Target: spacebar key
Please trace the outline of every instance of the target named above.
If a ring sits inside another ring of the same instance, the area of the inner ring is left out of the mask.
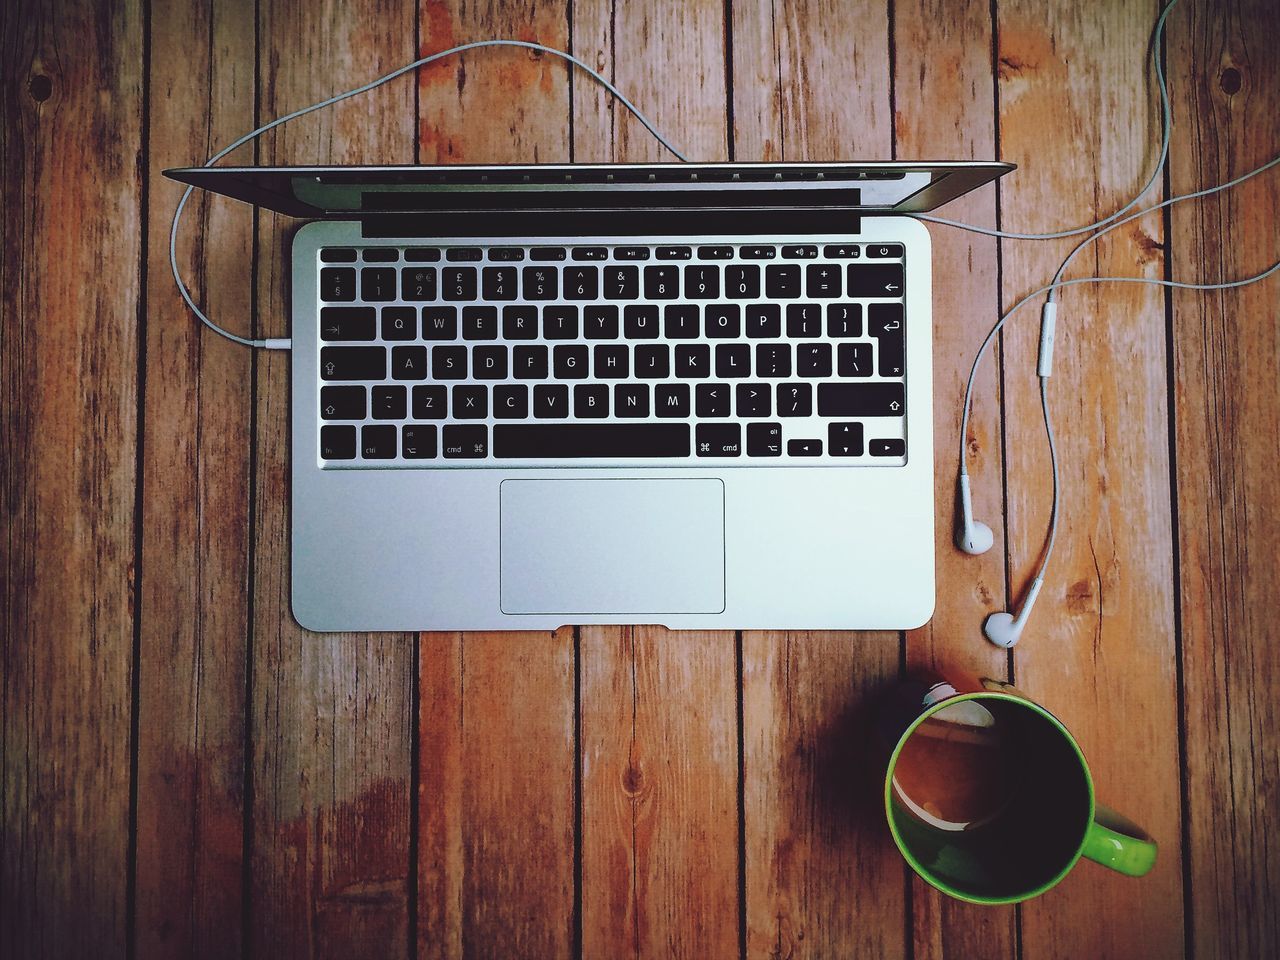
[[[574,423],[570,424],[498,424],[493,427],[493,456],[498,459],[509,458],[557,459],[562,458],[631,458],[688,457],[691,451],[689,425],[681,423],[602,423],[590,424]]]

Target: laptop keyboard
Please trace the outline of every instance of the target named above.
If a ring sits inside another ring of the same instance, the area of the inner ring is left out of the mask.
[[[897,243],[661,245],[610,244],[568,246],[379,246],[321,249],[319,256],[320,459],[325,467],[405,467],[681,464],[713,460],[719,465],[903,464],[905,459],[904,249]]]

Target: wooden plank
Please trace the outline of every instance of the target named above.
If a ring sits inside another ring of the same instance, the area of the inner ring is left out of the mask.
[[[252,400],[252,352],[206,331],[184,305],[170,275],[167,231],[182,189],[160,175],[162,167],[196,164],[253,126],[255,36],[252,21],[216,6],[161,1],[151,7],[150,146],[147,294],[146,397],[143,478],[142,578],[138,739],[136,934],[139,954],[147,957],[233,956],[242,949],[245,677],[247,667],[250,431]],[[247,209],[197,192],[188,207],[181,250],[184,275],[211,316],[243,333],[252,314],[252,216]]]
[[[1014,681],[1061,717],[1090,758],[1101,801],[1125,809],[1157,837],[1162,852],[1153,874],[1138,882],[1085,863],[1049,894],[1025,905],[1021,912],[1022,957],[1180,956],[1183,950],[1182,887],[1165,339],[1163,296],[1153,288],[1130,285],[1067,291],[1059,313],[1056,359],[1049,390],[1057,418],[1063,485],[1061,529],[1043,592],[1014,658]],[[1156,14],[1155,5],[1051,6],[1027,0],[1004,0],[997,9],[1001,157],[1021,165],[1002,191],[1004,224],[1019,231],[1074,226],[1108,214],[1128,201],[1145,181],[1158,148],[1157,116],[1146,76],[1148,42]],[[1049,472],[1036,377],[1038,326],[1035,309],[1005,329],[1007,518],[1012,594],[1021,599],[1042,550],[1049,512]],[[1163,265],[1160,222],[1156,218],[1112,234],[1077,265],[1075,273],[1161,276]],[[1074,241],[1007,245],[1002,265],[1005,304],[1046,282]]]
[[[582,787],[582,956],[731,956],[739,951],[738,793],[736,655],[734,634],[679,632],[643,627],[582,629],[580,667]],[[573,5],[574,53],[612,79],[669,138],[692,159],[711,160],[727,158],[725,6],[717,2],[659,5],[591,0]],[[585,162],[675,160],[631,115],[581,74],[574,86],[575,159]]]
[[[310,635],[294,622],[289,609],[288,355],[268,352],[258,357],[252,682],[252,812],[251,951],[258,956],[398,957],[409,954],[410,798],[414,665],[412,636]],[[261,116],[273,117],[370,80],[413,59],[414,11],[369,1],[330,7],[280,1],[259,8]],[[414,156],[413,86],[409,78],[293,122],[263,137],[262,163],[410,163]],[[289,259],[286,238],[294,223],[266,213],[260,220],[257,303],[261,335],[281,335],[286,326]]]
[[[934,283],[934,402],[937,605],[931,623],[906,635],[908,669],[948,669],[1006,679],[1008,656],[985,639],[980,626],[990,612],[1005,608],[999,370],[999,349],[987,355],[977,380],[966,445],[976,517],[995,531],[995,546],[983,556],[968,556],[954,546],[959,433],[963,399],[973,355],[1000,313],[997,241],[955,229],[932,225]],[[980,161],[996,157],[991,6],[984,0],[937,5],[919,0],[895,5],[894,28],[896,149],[899,157]],[[1016,951],[1016,909],[977,907],[946,897],[913,875],[911,904],[916,957],[1013,957]],[[945,207],[941,216],[994,228],[997,189],[988,188]]]
[[[1280,769],[1280,712],[1275,704],[1280,576],[1272,562],[1280,536],[1280,478],[1275,469],[1276,436],[1280,433],[1280,344],[1277,340],[1277,280],[1221,295],[1179,291],[1174,297],[1172,331],[1183,664],[1190,935],[1189,951],[1200,959],[1280,955],[1280,860],[1274,851],[1280,816],[1274,793]],[[1280,9],[1273,3],[1251,2],[1228,6],[1189,5],[1173,14],[1167,54],[1177,124],[1172,148],[1171,191],[1176,194],[1227,181],[1272,158],[1280,141],[1280,71],[1269,40],[1280,34]],[[1172,216],[1173,277],[1186,281],[1219,282],[1255,273],[1277,260],[1275,216],[1280,207],[1280,178],[1272,171],[1215,199],[1177,206]]]
[[[575,933],[575,792],[574,637],[569,629],[554,633],[427,634],[421,638],[420,695],[418,952],[421,957],[563,957],[572,955]],[[422,163],[569,161],[569,66],[560,60],[528,50],[488,49],[441,61],[421,71],[419,125]],[[483,37],[515,37],[568,50],[568,6],[562,2],[424,4],[420,9],[422,54]]]
[[[0,956],[63,957],[125,951],[130,804],[132,674],[136,557],[134,535],[142,187],[143,29],[138,3],[104,5],[68,2],[55,5],[19,2],[0,6],[0,306],[0,484],[3,488],[2,531],[0,757]]]
[[[875,759],[858,748],[871,738],[870,712],[875,693],[898,676],[900,648],[896,633],[804,633],[748,632],[742,640],[744,825],[747,956],[758,957],[878,957],[904,954],[904,868],[893,847],[877,804]],[[736,160],[888,159],[893,153],[887,9],[873,3],[810,2],[767,5],[733,5],[734,137]]]

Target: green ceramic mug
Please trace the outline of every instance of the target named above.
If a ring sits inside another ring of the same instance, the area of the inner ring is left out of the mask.
[[[1142,876],[1154,866],[1157,845],[1137,826],[1096,803],[1091,773],[1078,743],[1055,716],[1008,684],[920,674],[901,685],[885,703],[879,717],[881,736],[890,751],[884,785],[885,812],[895,843],[912,868],[931,885],[956,898],[979,904],[1014,904],[1042,894],[1062,880],[1082,856],[1129,876]]]

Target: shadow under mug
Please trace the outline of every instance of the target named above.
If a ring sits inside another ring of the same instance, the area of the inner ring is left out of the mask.
[[[885,702],[878,717],[881,738],[890,751],[884,783],[885,812],[894,841],[907,862],[928,883],[952,897],[979,904],[1010,904],[1036,897],[1058,884],[1083,856],[1128,876],[1142,876],[1154,866],[1157,846],[1139,827],[1096,803],[1091,773],[1078,743],[1056,716],[1009,685],[993,680],[962,681],[921,673],[899,686]]]

